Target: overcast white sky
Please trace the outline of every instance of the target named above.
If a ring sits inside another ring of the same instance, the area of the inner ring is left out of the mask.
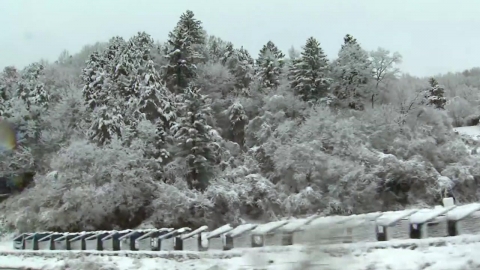
[[[244,45],[255,58],[262,45],[271,40],[286,52],[291,45],[300,48],[309,36],[317,37],[330,59],[335,57],[346,33],[351,33],[366,50],[372,50],[380,46],[390,50],[400,52],[404,58],[402,70],[418,76],[434,75],[441,72],[458,71],[480,65],[480,0],[252,0],[178,0],[172,1],[142,0],[0,0],[0,68],[9,65],[20,67],[40,59],[55,60],[62,50],[66,49],[73,53],[78,52],[84,45],[107,40],[115,34],[128,38],[140,31],[146,31],[156,40],[165,41],[169,31],[173,29],[181,13],[188,9],[192,10],[202,22],[207,32],[233,42],[237,47]]]

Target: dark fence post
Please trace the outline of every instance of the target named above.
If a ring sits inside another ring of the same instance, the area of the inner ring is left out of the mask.
[[[388,241],[388,226],[384,226],[380,225],[381,226],[376,226],[376,230],[377,240],[380,241]]]
[[[448,236],[455,236],[459,235],[458,226],[458,221],[456,220],[448,220],[447,222],[447,226]]]
[[[413,239],[421,239],[423,235],[422,236],[422,231],[424,224],[420,224],[410,223],[410,238]]]

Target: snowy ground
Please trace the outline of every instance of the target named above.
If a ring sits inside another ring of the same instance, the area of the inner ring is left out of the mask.
[[[431,247],[432,239],[418,240],[416,245],[403,249],[388,247],[395,243],[397,247],[401,244],[409,243],[414,240],[378,243],[365,244],[343,245],[343,249],[332,249],[320,252],[318,247],[295,246],[272,248],[248,249],[230,252],[231,256],[227,256],[223,259],[217,259],[219,252],[213,253],[184,252],[185,255],[194,254],[199,259],[190,259],[186,255],[182,259],[178,259],[181,252],[177,252],[176,259],[154,258],[132,258],[130,253],[124,253],[120,256],[103,256],[90,254],[90,256],[76,252],[64,252],[58,255],[47,251],[48,257],[34,256],[34,252],[19,252],[11,251],[11,242],[1,244],[0,248],[4,249],[0,254],[0,268],[21,268],[65,270],[69,269],[110,270],[130,270],[134,269],[151,270],[222,270],[273,269],[277,270],[312,269],[320,269],[325,270],[332,269],[373,270],[377,269],[404,270],[418,270],[422,269],[433,270],[480,269],[480,256],[476,255],[480,247],[478,236],[452,238],[453,241],[443,242],[443,246]],[[306,262],[310,262],[311,268],[305,267]],[[372,246],[384,246],[372,250]],[[166,256],[169,252],[161,252]],[[351,247],[346,250],[347,246]]]
[[[462,127],[454,128],[454,131],[458,132],[460,135],[464,135],[472,137],[474,139],[480,139],[480,126],[468,126],[466,127]]]
[[[93,256],[67,259],[13,256],[0,256],[0,266],[13,268],[28,267],[35,269],[109,269],[130,270],[134,269],[151,270],[172,270],[176,269],[193,270],[211,270],[215,269],[222,270],[259,269],[292,270],[300,266],[303,261],[311,260],[313,264],[311,269],[340,269],[363,270],[367,269],[416,270],[420,269],[435,270],[480,269],[480,259],[476,251],[480,249],[480,244],[468,244],[460,246],[430,247],[430,248],[412,250],[394,249],[375,250],[369,253],[355,252],[341,256],[330,255],[323,253],[317,253],[313,256],[306,255],[297,249],[286,253],[269,253],[263,254],[250,252],[241,257],[226,259],[207,259],[189,260],[180,262],[172,260],[157,258],[146,258],[138,259],[123,257],[107,257]],[[318,257],[322,260],[314,260]]]

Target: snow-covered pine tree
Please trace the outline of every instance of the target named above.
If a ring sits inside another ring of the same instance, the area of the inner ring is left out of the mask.
[[[247,50],[242,47],[239,49],[235,49],[233,53],[229,58],[227,64],[226,64],[229,69],[231,74],[235,77],[235,86],[237,94],[249,94],[246,93],[249,86],[254,77],[255,70],[254,69],[254,60],[251,56]]]
[[[443,86],[439,84],[437,80],[433,77],[429,79],[430,88],[426,91],[425,92],[424,103],[429,106],[431,106],[437,109],[444,109],[446,104],[446,99],[444,95],[445,94],[445,90]]]
[[[151,149],[154,157],[159,158],[163,160],[169,157],[169,153],[165,150],[165,141],[172,123],[175,119],[175,110],[172,93],[166,87],[163,83],[153,61],[151,52],[154,48],[154,42],[148,34],[142,32],[132,38],[130,42],[132,45],[130,55],[136,59],[135,64],[135,69],[132,74],[132,93],[136,93],[135,99],[130,102],[128,111],[131,113],[130,120],[130,127],[136,127],[138,122],[145,119],[155,124],[157,128],[156,137],[155,149]]]
[[[10,100],[16,90],[18,81],[20,75],[14,66],[4,67],[4,71],[0,75],[0,117],[4,114],[6,109],[8,106],[8,100]]]
[[[233,50],[233,45],[231,42],[227,42],[218,37],[214,36],[209,36],[205,45],[206,46],[207,56],[208,61],[212,63],[216,63],[219,62],[225,65],[228,59],[233,53],[234,49]]]
[[[26,105],[29,110],[33,104],[45,108],[48,104],[49,97],[43,82],[41,82],[40,78],[43,74],[44,66],[38,63],[33,63],[25,68],[22,72],[21,77],[18,83],[18,87],[16,93],[16,95],[22,99]]]
[[[293,46],[292,45],[288,51],[288,59],[291,63],[292,62],[297,59],[301,57],[301,52],[300,52]]]
[[[123,38],[117,36],[110,39],[106,48],[103,52],[95,51],[91,54],[86,62],[86,67],[84,68],[81,76],[85,85],[83,89],[85,99],[90,108],[92,109],[105,103],[107,99],[111,98],[113,93],[111,92],[115,87],[113,83],[120,72],[117,71],[119,59],[127,44]]]
[[[265,88],[274,89],[278,86],[280,82],[280,78],[284,65],[284,59],[285,55],[280,51],[272,41],[268,41],[259,52],[259,56],[256,62],[257,70],[257,77],[261,80],[262,84]]]
[[[334,93],[338,99],[346,103],[347,106],[353,109],[363,109],[365,101],[367,97],[367,91],[366,86],[372,74],[372,68],[368,53],[364,50],[361,47],[351,35],[347,35],[344,39],[344,43],[338,54],[338,58],[332,63],[332,75],[335,82],[333,86]]]
[[[135,89],[131,91],[137,93],[138,97],[138,104],[139,112],[145,115],[145,118],[150,121],[154,121],[161,120],[165,127],[169,127],[170,121],[174,120],[175,116],[172,101],[172,95],[162,82],[160,75],[156,69],[150,51],[154,49],[153,39],[147,34],[143,32],[132,38],[131,42],[135,45],[130,48],[133,50],[132,54],[136,60],[135,65],[134,81],[133,86]]]
[[[166,55],[170,64],[164,67],[164,78],[167,83],[167,86],[174,92],[181,93],[185,87],[187,87],[191,81],[196,75],[196,64],[203,60],[203,56],[199,51],[199,47],[205,44],[205,31],[203,30],[201,21],[196,19],[193,12],[189,10],[182,14],[179,21],[173,31],[169,33],[169,50]]]
[[[109,75],[106,70],[107,60],[98,52],[93,52],[89,58],[86,62],[86,66],[83,70],[82,75],[82,79],[84,83],[83,92],[84,97],[86,102],[92,110],[98,105],[101,105],[103,101],[108,95],[107,91],[103,91],[104,83]]]
[[[114,36],[116,37],[112,37],[109,41],[108,46],[104,53],[104,56],[108,64],[109,63],[115,63],[115,61],[119,56],[127,44],[127,43],[123,38],[119,36]],[[108,72],[113,73],[116,67],[111,65],[110,64]]]
[[[295,94],[301,97],[305,101],[315,101],[327,95],[331,81],[328,77],[328,60],[319,43],[315,38],[311,37],[307,41],[299,58],[294,61],[293,66],[290,71],[292,80],[291,85]]]
[[[352,35],[348,34],[344,37],[344,44],[342,44],[342,48],[346,47],[344,46],[354,45],[358,45],[358,43],[356,39]]]
[[[245,143],[245,128],[249,120],[247,116],[243,106],[238,102],[234,102],[228,109],[228,115],[230,122],[230,139],[234,142],[238,144],[243,147]]]
[[[206,44],[206,48],[208,55],[208,61],[213,62],[213,63],[220,62],[224,52],[225,46],[225,42],[219,38],[215,36],[209,36]]]
[[[24,145],[28,145],[28,149],[26,153],[30,154],[39,149],[40,138],[43,127],[42,116],[48,109],[50,98],[44,84],[45,80],[44,65],[40,63],[34,63],[29,65],[20,72],[19,77],[10,70],[8,77],[13,80],[13,76],[17,78],[15,83],[11,80],[11,87],[7,102],[3,106],[3,117],[15,126],[15,130],[18,135],[20,144]]]
[[[192,85],[185,88],[181,98],[182,103],[178,105],[179,115],[178,119],[171,129],[178,144],[179,150],[178,157],[184,158],[188,169],[186,176],[186,180],[190,189],[204,190],[207,188],[209,181],[214,175],[214,163],[216,160],[216,154],[219,146],[214,142],[212,134],[214,131],[207,123],[207,119],[211,113],[211,109],[206,96],[200,93],[200,89]]]
[[[139,95],[138,87],[136,87],[136,75],[138,74],[140,66],[144,56],[150,54],[150,49],[153,48],[153,40],[149,35],[144,32],[139,32],[137,35],[128,40],[125,46],[120,49],[117,59],[114,59],[115,67],[112,85],[117,95],[123,99],[127,106],[135,103]]]
[[[228,60],[234,56],[235,52],[233,45],[231,42],[229,42],[225,45],[227,46],[224,48],[223,54],[221,58],[221,62],[224,66],[225,65],[229,62]]]
[[[91,138],[102,144],[108,141],[114,136],[121,136],[121,130],[124,125],[124,103],[117,92],[119,85],[117,79],[119,72],[123,70],[117,68],[121,55],[125,48],[126,44],[122,38],[118,37],[114,37],[110,41],[107,48],[103,53],[95,52],[91,54],[82,73],[82,77],[84,84],[83,93],[86,101],[92,111],[91,119],[89,119],[90,125]]]
[[[293,76],[292,76],[295,63],[298,62],[299,59],[301,55],[302,54],[298,51],[292,46],[288,51],[288,57],[285,64],[287,72],[288,72],[287,77],[289,81],[293,81],[294,80]]]

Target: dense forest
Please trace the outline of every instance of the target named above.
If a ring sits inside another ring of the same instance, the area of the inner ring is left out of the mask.
[[[318,38],[310,37],[301,48],[283,52],[270,40],[254,55],[242,47],[208,34],[191,11],[185,11],[165,42],[155,42],[149,34],[142,32],[128,39],[113,36],[108,42],[87,46],[76,55],[64,51],[54,63],[43,61],[33,63],[22,70],[7,66],[0,75],[0,115],[15,127],[19,143],[14,151],[3,151],[0,160],[2,176],[22,175],[24,183],[0,204],[1,219],[8,228],[20,230],[81,230],[131,228],[139,226],[177,227],[182,226],[217,225],[245,220],[268,220],[319,213],[327,215],[358,213],[438,204],[446,194],[453,194],[459,203],[477,200],[480,160],[475,154],[476,141],[455,134],[453,127],[476,125],[480,117],[480,68],[428,78],[415,77],[399,71],[402,55],[382,48],[367,52],[358,40],[347,34],[337,56],[326,56]]]

